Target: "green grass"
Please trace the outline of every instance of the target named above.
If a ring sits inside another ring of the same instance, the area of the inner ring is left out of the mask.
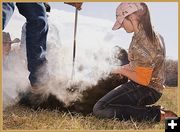
[[[20,106],[17,105],[6,108],[3,113],[3,128],[4,130],[13,129],[32,129],[30,130],[39,129],[61,129],[68,130],[72,129],[77,130],[86,130],[84,129],[93,130],[122,130],[126,129],[131,130],[136,130],[153,129],[155,130],[160,129],[164,129],[164,122],[156,123],[147,122],[143,122],[139,123],[132,120],[126,121],[119,121],[116,119],[99,119],[93,116],[94,115],[82,116],[81,114],[77,114],[73,115],[71,113],[67,113],[56,111],[57,110],[52,111],[44,110],[40,109],[36,111]],[[157,104],[161,104],[164,107],[177,113],[177,88],[166,88],[163,93],[163,95],[159,101],[158,100]]]

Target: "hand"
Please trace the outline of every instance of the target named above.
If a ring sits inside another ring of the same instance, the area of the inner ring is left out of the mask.
[[[74,6],[76,9],[81,10],[81,7],[83,3],[81,2],[65,2],[63,3],[68,4]]]
[[[124,66],[120,66],[117,68],[112,70],[111,73],[114,74],[121,74],[121,71],[125,68],[125,64]]]
[[[111,74],[120,74],[119,69],[113,69],[111,72]]]
[[[126,76],[124,76],[117,71],[118,70],[113,70],[109,75],[113,77],[119,77],[117,78],[122,79]]]
[[[44,2],[43,4],[44,4],[46,11],[46,12],[50,12],[51,11],[51,7],[48,2]]]

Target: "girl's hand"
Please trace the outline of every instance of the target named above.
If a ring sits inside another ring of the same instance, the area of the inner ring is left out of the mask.
[[[113,74],[121,74],[122,67],[123,68],[125,67],[123,66],[118,67],[120,68],[114,69],[110,72]]]
[[[121,74],[121,68],[116,69],[112,70],[111,74],[114,75],[118,76],[121,80],[122,79],[125,77]]]
[[[119,71],[119,69],[114,69],[110,72],[113,74],[120,74]]]
[[[83,3],[81,2],[65,2],[63,3],[68,4],[75,7],[76,9],[81,10],[81,7]]]

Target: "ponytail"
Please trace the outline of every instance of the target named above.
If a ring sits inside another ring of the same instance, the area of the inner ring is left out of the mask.
[[[143,8],[143,10],[140,10],[135,13],[139,16],[139,26],[142,27],[145,32],[146,35],[150,42],[154,43],[155,41],[156,43],[156,36],[154,31],[152,27],[150,16],[149,10],[146,4],[145,3],[141,3],[141,5]]]

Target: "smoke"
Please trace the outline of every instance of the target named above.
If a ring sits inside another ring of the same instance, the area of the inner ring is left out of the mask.
[[[18,47],[20,46],[13,46],[12,50],[8,56],[3,60],[3,104],[4,108],[7,106],[12,105],[18,101],[17,96],[20,91],[26,91],[27,86],[29,85],[28,78],[28,72],[26,68],[26,64],[25,57]]]
[[[71,81],[72,67],[73,36],[74,28],[74,14],[63,11],[53,10],[49,15],[48,22],[49,20],[49,29],[47,41],[47,51],[48,67],[48,71],[50,75],[50,79],[47,84],[46,91],[48,94],[52,94],[56,96],[59,100],[63,101],[67,106],[72,102],[81,98],[81,93],[89,87],[95,85],[99,79],[107,77],[109,73],[114,66],[110,63],[112,55],[111,55],[113,47],[116,45],[117,37],[112,37],[115,35],[111,30],[113,23],[107,20],[88,17],[80,15],[78,17],[78,22],[76,43],[77,43],[76,51],[75,72],[73,79]],[[27,66],[25,50],[23,50],[24,46],[18,47],[20,46],[14,46],[13,50],[14,49],[4,61],[3,72],[3,101],[4,107],[15,104],[18,100],[18,94],[19,92],[28,90],[29,85]],[[66,90],[72,86],[76,86],[78,90],[74,92],[70,92]],[[18,29],[12,32],[15,37],[17,32],[21,30]]]

